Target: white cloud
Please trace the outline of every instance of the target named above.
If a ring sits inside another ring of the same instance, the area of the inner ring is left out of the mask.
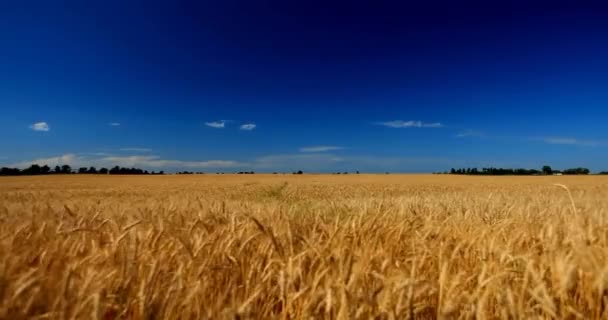
[[[415,121],[411,120],[409,121],[397,120],[393,120],[395,121],[382,122],[376,123],[376,124],[392,128],[437,128],[442,127],[444,126],[440,123],[427,123],[420,121]]]
[[[269,171],[292,172],[298,170],[302,170],[306,172],[342,172],[344,171],[353,172],[358,170],[362,172],[430,172],[443,169],[454,165],[458,165],[463,161],[438,157],[427,157],[423,156],[415,157],[392,157],[356,155],[339,157],[330,153],[299,153],[296,154],[270,155],[258,158],[252,163],[253,168],[265,171]]]
[[[61,156],[35,159],[11,164],[10,167],[25,168],[33,164],[46,165],[53,167],[59,165],[69,165],[75,168],[92,166],[109,168],[114,166],[162,169],[196,168],[205,169],[221,169],[243,167],[247,167],[249,164],[230,160],[185,161],[169,159],[163,159],[159,156],[153,155],[112,156],[94,157],[90,157],[74,154],[66,154]]]
[[[38,122],[33,124],[28,127],[32,130],[37,131],[42,131],[46,132],[50,131],[50,129],[49,125],[45,122]]]
[[[343,147],[335,146],[312,146],[310,147],[305,147],[299,148],[300,152],[310,153],[321,152],[325,152],[339,150],[345,149]]]
[[[539,139],[546,143],[550,144],[559,145],[567,145],[588,146],[596,146],[600,144],[600,143],[596,141],[580,140],[575,138],[565,137],[547,137]]]
[[[135,152],[151,152],[152,150],[153,149],[145,148],[134,147],[130,147],[128,148],[121,148],[120,151]]]
[[[207,122],[205,124],[206,126],[214,128],[224,128],[226,123],[226,121],[222,120],[221,121]]]
[[[99,160],[99,162],[128,167],[136,167],[138,166],[146,168],[232,168],[246,165],[237,161],[225,160],[192,161],[173,160],[163,159],[158,156],[150,155],[152,156],[123,156],[125,157],[117,156],[105,157]]]
[[[112,122],[107,125],[115,127],[117,126],[119,126],[122,124],[117,122],[116,122]]]
[[[72,166],[76,166],[82,164],[85,166],[87,165],[83,163],[83,157],[78,156],[74,154],[67,154],[55,157],[34,159],[32,160],[24,161],[16,163],[10,165],[10,167],[24,168],[28,167],[33,164],[43,165],[47,165],[53,167],[58,165],[62,165],[66,164]]]
[[[249,131],[254,130],[257,126],[256,124],[252,123],[248,123],[240,126],[241,131],[242,130]]]
[[[484,135],[483,133],[478,131],[472,130],[467,130],[460,132],[455,136],[459,138],[470,137],[480,137]]]
[[[361,155],[357,156],[339,156],[329,153],[305,153],[270,155],[257,158],[247,162],[228,160],[205,160],[193,161],[170,159],[164,159],[157,155],[99,156],[69,153],[61,156],[35,159],[11,164],[7,167],[26,168],[33,164],[53,166],[69,164],[74,169],[82,167],[110,168],[115,166],[128,167],[134,167],[151,170],[177,171],[187,169],[197,169],[214,172],[219,171],[235,172],[245,170],[251,170],[263,172],[292,172],[298,170],[309,172],[359,171],[364,172],[430,172],[455,167],[501,166],[500,162],[491,162],[487,165],[483,162],[477,161],[473,162],[450,158],[418,156],[412,157],[390,157]],[[509,164],[502,164],[502,166],[509,166]]]
[[[265,156],[255,159],[252,165],[255,169],[264,170],[281,171],[283,172],[288,171],[303,170],[308,172],[315,171],[321,171],[326,170],[329,168],[335,168],[340,163],[345,160],[344,159],[331,154],[321,153],[312,153],[310,154],[287,154],[271,155]]]

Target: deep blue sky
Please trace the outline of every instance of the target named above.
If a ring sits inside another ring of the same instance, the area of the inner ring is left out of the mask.
[[[594,170],[608,170],[608,21],[608,8],[600,2],[543,3],[482,1],[476,2],[444,1],[386,2],[270,1],[3,1],[0,8],[0,165],[25,165],[35,163],[108,166],[114,164],[167,170],[226,171],[250,169],[258,171],[306,170],[323,172],[341,170],[423,172],[446,170],[453,166],[538,167],[547,163],[559,168],[583,165]],[[255,124],[254,130],[240,130],[244,124]]]

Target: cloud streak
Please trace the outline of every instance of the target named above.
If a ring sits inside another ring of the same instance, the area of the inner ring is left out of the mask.
[[[240,126],[240,130],[249,131],[250,131],[254,130],[257,126],[256,124],[252,123],[248,123]]]
[[[544,138],[540,138],[540,140],[548,144],[559,145],[564,145],[587,146],[596,146],[600,145],[600,142],[596,141],[584,140],[580,140],[575,138],[565,137],[546,137]]]
[[[150,156],[124,156],[126,157],[116,156],[105,157],[99,160],[105,163],[111,163],[115,165],[130,167],[137,166],[148,168],[203,168],[201,169],[210,168],[232,168],[242,166],[245,164],[236,161],[226,160],[189,161],[163,159],[158,156],[152,155]]]
[[[226,121],[222,120],[221,121],[205,122],[205,125],[209,127],[218,129],[225,128]]]
[[[393,157],[366,155],[338,156],[331,153],[304,153],[268,155],[245,161],[213,159],[209,160],[189,160],[165,159],[157,155],[118,155],[92,156],[94,155],[68,153],[60,156],[35,159],[11,164],[7,167],[26,168],[33,164],[53,166],[70,165],[73,169],[90,166],[110,168],[115,166],[126,167],[135,167],[150,170],[163,170],[169,172],[187,169],[196,169],[211,172],[235,172],[245,170],[253,170],[257,172],[291,172],[299,170],[310,172],[360,171],[365,172],[430,172],[447,168],[451,166],[467,167],[492,166],[515,166],[497,161],[466,161],[459,159],[429,156]]]
[[[116,127],[121,125],[121,123],[116,122],[112,122],[108,124],[109,126]]]
[[[151,152],[152,150],[153,149],[145,148],[133,147],[129,147],[127,148],[121,148],[120,151],[131,152]]]
[[[313,153],[324,152],[340,150],[344,149],[343,147],[335,146],[311,146],[309,147],[303,147],[299,149],[300,152],[307,153]]]
[[[38,122],[29,126],[30,129],[34,131],[37,131],[46,132],[50,131],[50,126],[45,122]]]
[[[456,137],[460,138],[471,137],[481,137],[485,135],[481,132],[473,130],[466,130],[456,134]]]
[[[223,169],[248,166],[248,164],[230,160],[187,161],[171,159],[164,159],[156,155],[107,156],[99,157],[89,157],[71,153],[55,157],[42,158],[19,162],[10,165],[11,167],[24,168],[28,167],[33,164],[53,166],[62,165],[69,165],[75,168],[88,166],[105,167],[109,168],[114,166],[129,167],[152,168],[156,169],[175,168]]]
[[[66,164],[71,166],[75,166],[77,164],[83,164],[84,162],[80,161],[84,158],[78,156],[74,154],[67,154],[59,156],[46,158],[42,158],[24,161],[19,162],[11,164],[10,167],[22,168],[26,168],[33,164],[53,166],[62,165]],[[86,164],[82,165],[86,167]]]
[[[375,124],[391,128],[439,128],[444,126],[440,123],[438,122],[432,123],[427,123],[420,121],[416,121],[412,120],[408,121],[399,120],[396,120],[392,121],[382,122],[378,122]]]

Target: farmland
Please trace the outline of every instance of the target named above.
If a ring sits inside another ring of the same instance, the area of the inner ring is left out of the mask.
[[[186,176],[54,176],[0,178],[0,319],[232,319],[236,318],[285,319],[335,318],[340,319],[571,318],[600,319],[608,316],[608,177],[593,176],[501,177],[481,177],[438,175],[208,175]]]

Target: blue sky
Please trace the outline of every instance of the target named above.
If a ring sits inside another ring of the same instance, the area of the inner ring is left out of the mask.
[[[102,1],[8,1],[0,5],[0,165],[26,166],[34,162],[77,166],[133,166],[156,170],[225,171],[308,171],[429,172],[464,166],[539,167],[547,163],[557,168],[584,166],[596,171],[608,169],[608,134],[605,124],[608,114],[608,35],[607,7],[600,2],[535,4],[513,1],[503,5],[492,2],[434,2],[424,5],[404,2],[230,1]]]

